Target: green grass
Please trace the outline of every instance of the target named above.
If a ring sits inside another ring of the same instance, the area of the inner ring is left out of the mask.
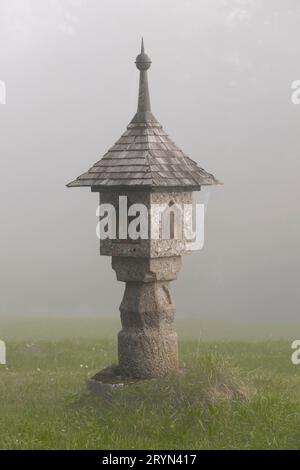
[[[27,339],[49,340],[70,339],[78,338],[85,339],[115,338],[120,328],[120,320],[118,315],[111,317],[71,317],[55,316],[43,318],[44,317],[24,317],[12,316],[0,317],[0,339],[19,341]],[[285,339],[291,340],[295,339],[295,332],[300,332],[300,325],[288,324],[276,324],[272,325],[266,324],[250,324],[218,321],[191,319],[187,320],[177,319],[176,324],[176,330],[179,332],[181,339],[199,339],[207,341],[226,340],[242,340],[249,341]]]
[[[200,342],[196,340],[180,340],[180,363],[189,371],[184,375],[137,385],[107,396],[96,396],[86,390],[85,380],[101,369],[116,362],[116,345],[107,329],[107,338],[80,337],[73,331],[73,339],[61,339],[62,330],[52,341],[39,340],[39,335],[18,334],[15,341],[6,333],[8,366],[0,366],[0,449],[235,449],[300,449],[300,369],[291,364],[291,340],[255,342],[221,341]]]

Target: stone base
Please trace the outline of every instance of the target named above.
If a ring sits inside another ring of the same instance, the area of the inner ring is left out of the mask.
[[[145,379],[138,379],[125,377],[121,375],[119,366],[112,366],[114,367],[109,367],[103,370],[98,373],[93,377],[87,381],[87,386],[90,391],[100,394],[105,393],[109,393],[129,386],[138,383],[145,382]]]
[[[120,373],[120,368],[117,366],[113,366],[105,369],[96,374],[96,375],[87,381],[87,388],[92,392],[98,394],[102,394],[111,393],[128,387],[134,385],[144,383],[148,383],[151,381],[155,381],[162,380],[164,377],[158,378],[143,379],[123,377]],[[186,369],[178,369],[175,374],[184,374],[186,371]]]

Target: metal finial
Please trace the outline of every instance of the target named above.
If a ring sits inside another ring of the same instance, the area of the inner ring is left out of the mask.
[[[141,52],[136,59],[136,65],[140,72],[139,96],[138,103],[138,109],[136,114],[132,121],[133,122],[157,122],[151,111],[150,97],[148,83],[147,71],[150,67],[152,62],[148,55],[145,53],[144,42],[142,37]]]
[[[142,39],[141,52],[137,57],[135,62],[137,67],[140,71],[144,70],[148,70],[150,67],[152,62],[148,55],[145,53],[144,42],[143,37]]]

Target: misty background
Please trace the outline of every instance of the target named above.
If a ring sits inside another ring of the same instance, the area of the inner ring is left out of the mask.
[[[148,74],[153,113],[178,146],[226,185],[212,189],[206,219],[206,244],[202,252],[183,258],[183,268],[173,286],[178,318],[193,318],[271,322],[298,322],[300,299],[299,279],[300,189],[299,183],[300,163],[300,107],[291,103],[291,83],[300,78],[300,5],[298,0],[84,0],[0,0],[0,79],[5,82],[7,90],[6,105],[0,105],[0,315],[98,315],[118,317],[124,285],[116,281],[110,258],[100,257],[96,229],[97,196],[86,189],[68,189],[64,186],[99,160],[121,135],[137,110],[138,72],[134,64],[143,34],[146,51],[154,62]]]

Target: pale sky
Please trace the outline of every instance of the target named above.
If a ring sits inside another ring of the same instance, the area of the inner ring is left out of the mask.
[[[147,51],[153,62],[149,77],[153,112],[178,146],[203,167],[225,183],[223,187],[212,189],[206,220],[206,239],[204,251],[183,259],[183,269],[173,287],[178,317],[273,322],[298,322],[300,301],[299,279],[300,191],[299,183],[300,163],[300,107],[291,103],[291,83],[300,78],[300,2],[295,0],[0,0],[0,78],[6,85],[6,105],[0,105],[1,136],[0,141],[0,202],[1,232],[0,255],[0,315],[16,314],[31,315],[106,315],[117,316],[124,286],[116,281],[109,258],[100,257],[96,229],[97,196],[86,189],[68,189],[64,186],[99,160],[121,135],[136,111],[138,76],[134,63],[143,34]]]

